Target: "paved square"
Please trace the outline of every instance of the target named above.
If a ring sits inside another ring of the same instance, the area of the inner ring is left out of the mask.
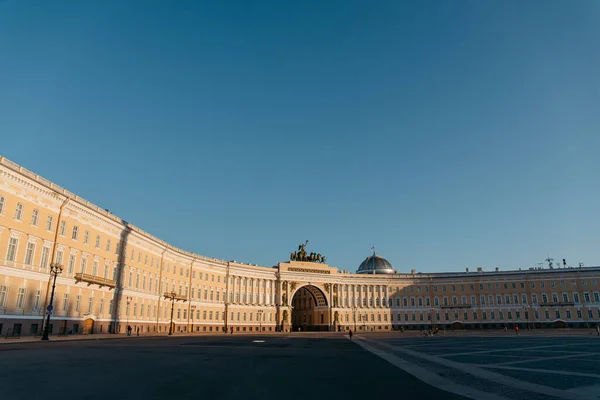
[[[505,335],[489,336],[456,336],[452,334],[429,337],[402,336],[397,334],[360,336],[355,340],[366,349],[378,355],[404,370],[437,387],[478,399],[542,399],[555,398],[578,399],[600,399],[600,338],[596,336],[551,336],[522,334],[518,336],[510,333]]]
[[[181,337],[128,338],[104,340],[9,344],[0,344],[0,400],[29,399],[194,399],[369,399],[375,395],[388,397],[400,393],[413,393],[416,398],[440,398],[452,400],[462,398],[429,386],[367,351],[339,334],[296,334],[290,335],[237,335]]]

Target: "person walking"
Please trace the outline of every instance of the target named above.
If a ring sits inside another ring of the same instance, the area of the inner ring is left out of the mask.
[[[353,333],[351,329],[349,331],[349,339],[352,340]]]
[[[515,327],[516,336],[517,335],[519,335],[519,328],[517,324]]]
[[[140,330],[139,326],[138,328],[137,326],[136,336],[139,336]]]
[[[131,325],[128,325],[127,330],[127,336],[131,336],[131,333],[132,329]]]

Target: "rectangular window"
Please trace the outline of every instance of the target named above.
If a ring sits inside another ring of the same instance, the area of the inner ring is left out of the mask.
[[[36,226],[38,226],[39,216],[39,211],[36,209],[34,209],[32,213],[32,216],[31,225]]]
[[[98,248],[100,247],[100,236],[98,235],[96,236],[95,247]]]
[[[24,261],[26,265],[33,265],[33,261],[35,252],[35,244],[28,241],[26,251],[25,261]]]
[[[50,249],[47,247],[43,247],[42,252],[42,254],[40,262],[40,267],[43,268],[47,268],[48,266],[48,262],[50,255]]]
[[[0,214],[1,216],[4,212],[5,202],[5,198],[1,196],[0,197]]]
[[[106,246],[106,251],[109,252],[111,247],[111,243],[110,239],[107,239]]]
[[[80,272],[85,275],[86,271],[87,258],[83,258],[81,259]]]
[[[84,234],[84,244],[88,244],[89,242],[89,231],[86,230]]]
[[[73,226],[72,233],[72,240],[77,240],[78,238],[78,226]]]
[[[63,312],[67,310],[68,300],[69,294],[65,293],[63,297],[62,310]]]
[[[46,230],[48,231],[52,231],[53,221],[53,216],[49,216],[47,217],[46,226]]]
[[[18,244],[18,239],[11,237],[9,240],[9,242],[6,259],[9,261],[14,262],[16,256]]]
[[[61,221],[60,226],[59,233],[61,236],[65,236],[66,228],[66,221]]]
[[[92,313],[93,305],[93,297],[89,297],[88,304],[88,313],[90,314]]]
[[[75,256],[74,254],[70,254],[69,256],[68,271],[69,274],[72,274],[74,271]]]
[[[102,315],[104,311],[104,299],[102,298],[100,299],[99,314]]]
[[[56,263],[61,264],[62,264],[63,260],[63,251],[57,251],[56,256]]]
[[[14,219],[17,220],[21,221],[23,216],[23,206],[21,203],[17,203],[14,216]]]
[[[33,306],[32,308],[37,310],[41,309],[40,308],[41,290],[37,290],[35,295],[34,297]]]
[[[81,299],[81,295],[77,295],[76,300],[75,311],[78,312],[80,311],[80,305]]]
[[[19,288],[18,291],[18,293],[16,305],[17,308],[24,308],[25,304],[25,288]]]

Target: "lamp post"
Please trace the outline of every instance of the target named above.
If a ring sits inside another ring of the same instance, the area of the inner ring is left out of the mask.
[[[127,304],[126,315],[127,323],[126,330],[128,337],[129,335],[129,319],[130,305],[132,298],[131,296],[127,296],[126,299],[126,306]]]
[[[258,310],[259,324],[259,331],[262,332],[262,322],[263,310],[261,309],[262,310]]]
[[[192,322],[191,327],[191,331],[193,334],[194,322],[194,313],[196,309],[196,305],[191,305],[191,318]]]
[[[170,318],[170,323],[168,335],[172,335],[173,333],[173,320],[174,308],[174,304],[176,296],[176,292],[169,292],[171,293],[166,293],[165,292],[164,297],[168,299],[171,299],[172,304]]]
[[[431,307],[433,308],[430,308],[431,322],[432,331],[436,330],[435,329],[435,325],[434,321],[435,315],[435,308]]]
[[[354,330],[356,333],[356,315],[357,309],[356,305],[354,305],[352,306],[353,314]]]
[[[51,275],[54,275],[51,296],[49,304],[47,308],[47,317],[46,324],[44,328],[43,335],[41,340],[49,340],[49,327],[50,319],[53,308],[53,300],[56,283],[57,275],[63,271],[63,265],[56,263],[52,263],[50,266],[51,271]]]

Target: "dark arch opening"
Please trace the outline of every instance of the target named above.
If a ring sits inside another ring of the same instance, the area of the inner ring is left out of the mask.
[[[292,299],[292,331],[325,331],[329,330],[329,307],[324,293],[318,288],[312,285],[308,285],[302,287],[295,292]]]

